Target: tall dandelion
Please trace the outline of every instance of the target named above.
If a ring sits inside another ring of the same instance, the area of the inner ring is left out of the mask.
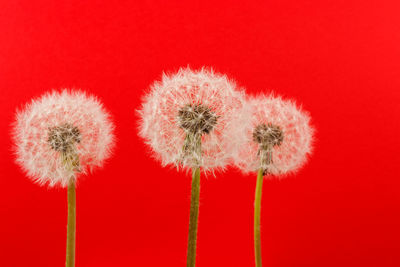
[[[163,166],[174,165],[180,169],[192,170],[192,185],[187,256],[187,267],[195,266],[197,232],[199,205],[200,181],[200,168],[204,171],[213,171],[218,168],[223,169],[230,161],[233,155],[237,154],[241,142],[236,138],[244,134],[244,128],[240,126],[246,122],[245,110],[247,106],[245,101],[244,92],[237,90],[235,84],[228,80],[226,76],[215,73],[211,70],[203,69],[196,71],[186,68],[173,75],[163,75],[162,80],[154,83],[149,93],[144,97],[142,106],[139,112],[141,118],[140,125],[140,135],[154,152],[154,157],[161,161]]]
[[[247,128],[245,136],[247,140],[246,145],[242,146],[238,156],[234,158],[236,164],[244,173],[253,172],[258,172],[255,196],[254,219],[254,231],[255,261],[257,267],[262,267],[261,258],[260,223],[261,201],[263,177],[271,175],[281,176],[295,171],[301,167],[307,159],[307,155],[311,153],[311,149],[313,134],[313,129],[310,125],[310,119],[308,115],[296,106],[294,102],[290,101],[286,101],[279,97],[261,95],[259,97],[250,99],[248,102],[252,113],[249,128]]]
[[[68,205],[68,213],[66,259],[66,267],[75,267],[75,240],[76,218],[76,185],[78,177],[103,165],[104,160],[108,158],[114,143],[113,131],[114,127],[107,112],[96,98],[79,91],[62,90],[64,91],[48,93],[37,99],[32,100],[21,110],[17,111],[16,120],[13,126],[13,135],[16,157],[16,161],[33,181],[41,185],[67,187]]]

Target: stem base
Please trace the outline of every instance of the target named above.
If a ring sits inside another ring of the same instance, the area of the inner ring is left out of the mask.
[[[187,267],[195,267],[196,251],[197,236],[198,222],[199,206],[200,184],[200,168],[194,168],[192,171],[192,177],[191,200],[190,212],[189,231],[188,239],[187,262]]]
[[[261,209],[262,188],[263,182],[263,178],[264,172],[263,168],[259,168],[261,169],[258,171],[256,188],[255,195],[254,217],[254,237],[255,255],[255,259],[256,267],[262,267],[261,246],[260,223]]]
[[[68,186],[68,215],[67,234],[66,257],[66,267],[75,267],[75,250],[76,228],[76,186],[74,178],[73,178]]]

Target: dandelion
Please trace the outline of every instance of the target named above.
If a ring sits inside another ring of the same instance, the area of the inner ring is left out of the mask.
[[[256,266],[261,267],[260,222],[261,198],[263,177],[266,175],[275,175],[280,176],[296,171],[304,164],[307,159],[307,155],[311,153],[311,147],[313,135],[313,129],[310,125],[310,119],[307,113],[298,108],[294,102],[290,101],[286,101],[279,97],[274,97],[273,95],[265,96],[263,95],[256,98],[249,99],[249,104],[252,114],[249,126],[246,131],[245,138],[247,139],[246,145],[242,146],[238,155],[235,159],[236,165],[245,173],[258,171],[255,199],[254,224],[254,234]]]
[[[78,177],[91,171],[97,167],[101,167],[110,154],[114,143],[113,138],[113,125],[108,114],[104,109],[101,103],[94,97],[79,91],[62,90],[64,91],[48,93],[26,105],[23,110],[17,111],[16,120],[13,126],[13,136],[15,147],[16,161],[33,181],[42,185],[68,187],[68,216],[66,266],[71,267],[75,265],[75,252],[76,194],[75,190]]]
[[[200,168],[206,172],[224,168],[230,161],[233,155],[237,154],[244,131],[242,125],[246,122],[245,110],[247,106],[245,101],[244,92],[237,90],[234,82],[228,80],[226,76],[215,73],[211,70],[203,69],[194,72],[188,68],[181,69],[174,75],[163,75],[162,80],[154,83],[149,93],[144,97],[142,106],[139,112],[141,118],[139,134],[152,149],[155,157],[164,165],[173,165],[180,169],[192,170],[192,192],[190,213],[188,247],[187,266],[195,266],[197,227],[200,181]]]

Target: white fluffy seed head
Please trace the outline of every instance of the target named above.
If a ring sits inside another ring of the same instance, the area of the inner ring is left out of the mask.
[[[67,187],[71,179],[75,179],[81,174],[85,174],[95,168],[103,165],[104,160],[108,158],[114,145],[113,124],[108,113],[96,98],[80,91],[71,91],[66,89],[60,92],[54,91],[30,102],[21,110],[17,111],[16,120],[13,126],[13,136],[16,161],[33,181],[51,186]]]
[[[246,145],[242,146],[239,153],[234,159],[236,165],[245,173],[254,172],[262,168],[268,173],[276,175],[282,175],[297,171],[307,160],[307,156],[311,153],[313,136],[314,131],[310,124],[310,118],[307,112],[302,111],[301,108],[297,107],[294,101],[284,99],[270,95],[261,95],[257,97],[253,97],[248,100],[248,104],[251,110],[251,118],[247,127],[245,136],[246,140]],[[263,139],[260,135],[265,134],[269,138],[273,137],[272,143],[263,148]],[[268,155],[272,158],[267,161],[261,159],[264,155]]]
[[[153,84],[150,91],[143,99],[142,107],[138,111],[140,117],[139,134],[152,149],[155,158],[161,161],[163,166],[171,164],[188,170],[199,165],[206,171],[211,171],[217,168],[224,168],[237,153],[240,146],[244,141],[242,137],[244,132],[243,126],[248,119],[248,113],[244,92],[237,89],[236,84],[224,75],[218,74],[210,69],[203,69],[195,71],[185,67],[173,75],[163,75],[162,80]]]

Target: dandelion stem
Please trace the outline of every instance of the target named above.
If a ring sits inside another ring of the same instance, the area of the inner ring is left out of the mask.
[[[188,239],[187,262],[187,267],[195,267],[196,251],[197,234],[198,222],[199,206],[200,184],[200,169],[201,168],[197,167],[192,169],[192,177],[191,200],[190,212],[189,231]]]
[[[261,246],[260,226],[261,206],[262,191],[263,179],[263,175],[264,171],[261,167],[259,171],[258,171],[256,188],[255,195],[254,217],[254,237],[255,255],[255,259],[256,267],[262,267]]]
[[[75,265],[75,243],[76,221],[76,188],[75,179],[73,178],[70,182],[68,186],[68,215],[67,234],[66,257],[66,267],[74,267]]]

